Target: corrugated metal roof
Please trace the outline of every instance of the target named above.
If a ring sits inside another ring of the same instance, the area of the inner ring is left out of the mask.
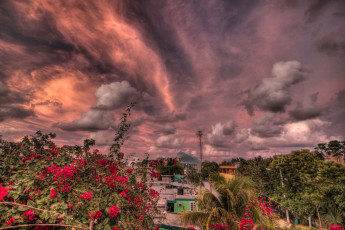
[[[176,154],[180,157],[180,160],[182,164],[200,164],[200,160],[196,157],[194,155],[190,154],[189,154],[181,151]]]

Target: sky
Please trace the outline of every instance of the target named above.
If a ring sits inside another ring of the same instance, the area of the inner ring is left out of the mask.
[[[81,144],[85,138],[95,139],[98,148],[105,154],[115,135],[121,115],[129,103],[136,102],[130,117],[131,127],[128,140],[123,147],[123,153],[141,156],[148,152],[151,158],[164,157],[175,157],[179,150],[199,156],[199,147],[196,132],[201,129],[204,159],[218,162],[238,157],[249,159],[258,156],[268,157],[277,154],[286,154],[302,148],[314,149],[318,144],[345,138],[345,1],[339,0],[257,0],[200,0],[196,1],[172,0],[125,1],[111,0],[2,0],[0,5],[0,133],[5,140],[16,141],[39,130],[45,133],[57,133],[56,143],[63,145]]]

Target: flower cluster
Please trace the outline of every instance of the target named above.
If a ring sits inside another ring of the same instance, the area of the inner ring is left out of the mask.
[[[0,201],[3,201],[5,199],[3,198],[7,196],[7,188],[3,187],[2,188],[2,184],[0,184]]]
[[[34,212],[30,209],[26,211],[23,213],[23,214],[26,219],[30,221],[33,221],[37,219],[35,216],[36,215],[31,214]],[[34,213],[36,213],[35,210]]]
[[[93,213],[88,213],[88,215],[91,219],[96,220],[94,219],[98,219],[102,216],[102,212],[98,210],[99,211],[97,211]]]
[[[109,213],[108,213],[110,217],[116,217],[119,212],[119,208],[118,207],[113,205],[113,207],[112,205],[109,209]]]
[[[86,191],[85,193],[80,195],[80,197],[84,198],[86,200],[92,200],[92,196],[91,198],[92,192],[87,193]]]
[[[335,226],[331,225],[330,226],[330,230],[344,230],[344,228],[343,228],[339,225],[333,225]]]
[[[249,230],[253,229],[254,225],[251,217],[247,218],[249,219],[242,217],[240,224],[240,230]]]
[[[151,180],[150,176],[157,176],[151,167],[148,167],[149,161],[145,164],[139,164],[129,168],[123,159],[124,154],[114,150],[107,155],[90,150],[88,142],[84,142],[84,146],[66,146],[59,148],[50,140],[49,135],[39,135],[24,138],[22,142],[13,144],[7,143],[0,152],[1,163],[9,165],[0,176],[1,181],[0,188],[0,201],[8,201],[13,203],[9,205],[4,203],[0,204],[0,217],[7,217],[0,220],[0,228],[21,223],[33,225],[32,229],[49,229],[50,227],[41,224],[56,224],[73,225],[78,228],[87,228],[92,221],[95,228],[118,229],[154,229],[153,218],[157,211],[157,205],[159,193],[151,188],[151,184],[146,182]],[[9,212],[13,216],[8,218]]]
[[[12,224],[15,220],[15,218],[11,217],[7,223],[8,226]]]

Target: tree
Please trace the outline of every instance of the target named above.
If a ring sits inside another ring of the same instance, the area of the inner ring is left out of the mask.
[[[328,143],[329,144],[323,143],[318,144],[318,147],[315,148],[315,152],[321,155],[326,156],[332,156],[336,158],[338,163],[340,163],[340,158],[341,156],[345,156],[345,141],[344,141],[333,140]],[[344,160],[345,162],[345,159]]]
[[[345,196],[344,192],[345,176],[345,166],[334,162],[325,162],[322,155],[308,150],[299,150],[287,155],[275,156],[269,167],[272,181],[276,181],[273,185],[273,192],[270,197],[283,207],[291,211],[296,215],[301,216],[310,216],[319,220],[319,226],[321,223],[321,219],[328,224],[339,224],[339,222],[331,222],[340,219],[345,220],[344,216],[339,217],[338,212],[345,213]],[[281,170],[284,187],[280,182],[279,174]],[[337,211],[332,210],[335,208]]]
[[[266,196],[267,195],[271,194],[271,190],[273,189],[272,179],[271,181],[270,173],[267,169],[272,161],[274,159],[270,158],[265,159],[260,156],[249,160],[240,159],[240,164],[238,170],[241,175],[246,176],[250,178],[255,182],[256,182],[259,192],[261,192],[265,191]]]
[[[157,172],[162,175],[173,175],[177,174],[182,175],[184,174],[184,168],[182,164],[175,158],[163,158],[158,160],[163,163],[157,166]]]
[[[220,169],[219,165],[215,162],[204,161],[202,164],[201,175],[203,180],[205,180],[205,179],[210,177],[211,175],[215,173],[219,173],[219,169]]]
[[[198,211],[185,211],[181,213],[181,219],[185,225],[195,225],[200,224],[207,229],[252,229],[255,223],[259,223],[260,215],[263,215],[263,221],[266,226],[272,224],[272,220],[270,216],[272,212],[270,206],[266,201],[261,203],[255,196],[255,189],[252,181],[244,177],[236,177],[230,180],[227,180],[223,177],[219,175],[212,175],[212,183],[217,193],[217,195],[208,190],[202,190],[197,199],[197,203]],[[245,226],[249,228],[240,228]]]

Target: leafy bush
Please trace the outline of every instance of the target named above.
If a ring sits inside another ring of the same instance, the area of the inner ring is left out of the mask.
[[[123,115],[119,129],[109,154],[103,155],[96,150],[90,152],[90,148],[95,142],[91,140],[85,140],[83,146],[69,146],[57,147],[52,140],[56,136],[52,134],[44,135],[40,132],[31,137],[26,136],[20,143],[5,142],[0,153],[0,226],[5,227],[22,226],[23,229],[55,229],[63,227],[81,229],[155,229],[152,217],[157,211],[156,205],[159,193],[149,187],[147,181],[157,174],[149,164],[142,164],[133,168],[129,168],[120,149],[124,142],[129,126],[127,122],[131,107],[130,105]]]

